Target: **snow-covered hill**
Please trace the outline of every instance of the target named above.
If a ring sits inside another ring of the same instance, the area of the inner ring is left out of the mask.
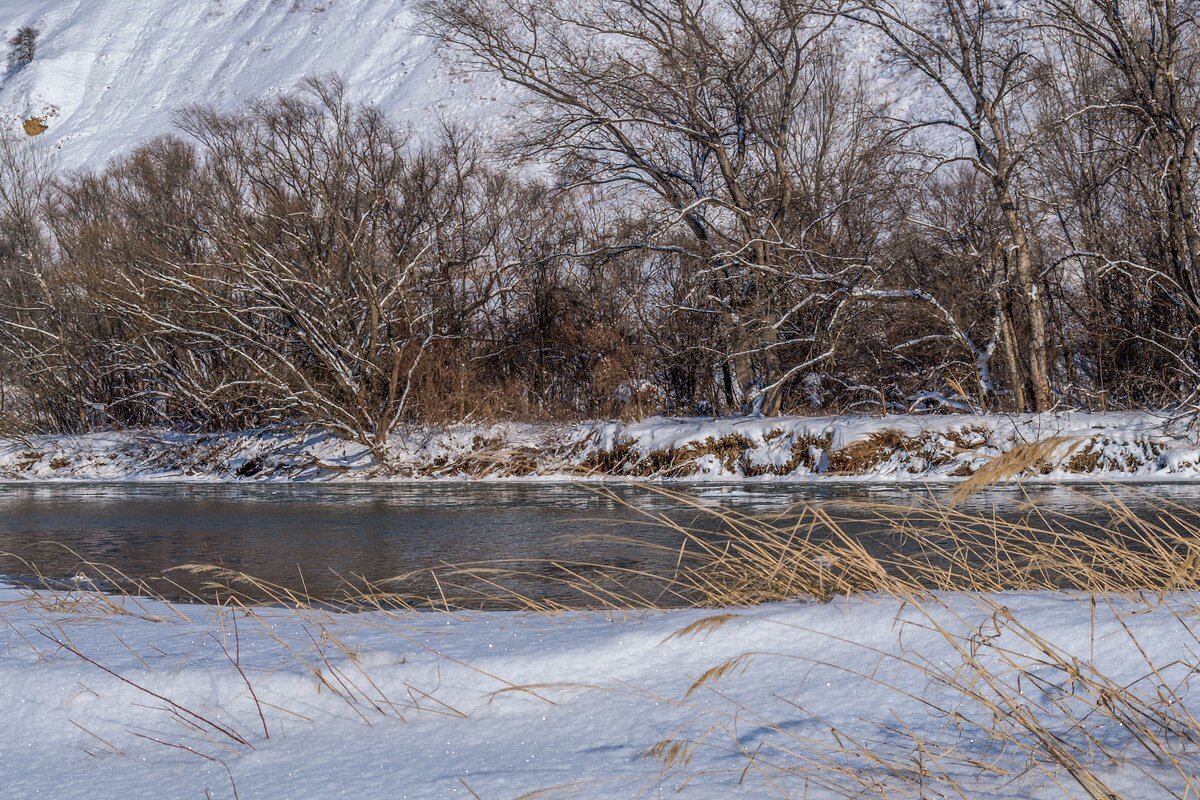
[[[336,73],[345,78],[354,99],[377,104],[399,123],[416,128],[439,119],[476,126],[484,133],[504,128],[513,105],[499,79],[455,72],[437,57],[438,44],[415,32],[416,17],[410,0],[4,0],[0,5],[0,30],[6,43],[24,25],[39,29],[35,60],[20,70],[0,72],[0,125],[18,134],[25,118],[44,117],[49,129],[37,139],[37,146],[56,149],[62,167],[97,166],[148,138],[171,130],[175,109],[200,102],[229,110],[259,96],[291,90],[305,76]]]

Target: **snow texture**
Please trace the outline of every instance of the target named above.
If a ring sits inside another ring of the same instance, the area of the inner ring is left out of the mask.
[[[1042,647],[1076,659],[1076,668],[1136,689],[1147,677],[1147,660],[1164,668],[1159,678],[1184,695],[1195,674],[1189,623],[1197,597],[1171,594],[1159,602],[1062,594],[942,595],[922,605],[874,596],[824,604],[787,603],[716,612],[584,613],[545,616],[517,613],[342,614],[275,608],[247,612],[128,599],[104,599],[81,590],[53,596],[0,588],[0,797],[52,796],[60,800],[202,798],[332,798],[512,797],[543,789],[548,797],[712,797],[839,797],[860,778],[884,777],[876,765],[843,751],[858,741],[905,764],[917,756],[909,737],[956,748],[944,766],[978,798],[1083,796],[1061,771],[1031,766],[1021,748],[993,740],[975,725],[991,716],[954,686],[963,676],[966,643],[981,666],[1008,680],[1021,676],[1028,706],[1038,713],[1077,688],[1045,658]],[[1169,765],[1156,763],[1126,732],[1097,712],[1083,723],[1121,758],[1098,768],[1108,785],[1132,798],[1166,797],[1141,771],[1173,785]],[[1014,633],[1012,617],[1042,637],[1036,648]],[[1066,741],[1077,734],[1049,715],[1044,722]],[[918,796],[897,785],[891,797]],[[662,767],[677,742],[673,769]],[[971,763],[995,766],[983,776]]]
[[[485,136],[507,128],[515,103],[499,78],[455,71],[438,56],[439,45],[414,31],[417,21],[410,1],[348,0],[6,0],[0,7],[0,30],[6,43],[24,25],[40,30],[34,61],[21,69],[0,75],[0,126],[20,136],[23,120],[42,117],[49,128],[34,143],[55,153],[64,168],[96,168],[147,139],[173,130],[177,110],[196,103],[231,111],[252,100],[294,90],[302,78],[337,73],[346,81],[353,99],[378,105],[390,118],[416,133],[439,121],[470,126]]]

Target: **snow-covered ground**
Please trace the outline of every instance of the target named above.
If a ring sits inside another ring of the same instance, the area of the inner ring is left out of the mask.
[[[184,434],[161,431],[132,431],[0,440],[0,480],[335,480],[437,478],[576,479],[588,477],[715,480],[860,480],[901,481],[956,480],[971,475],[1014,447],[1051,441],[1051,449],[1015,478],[1060,480],[1194,480],[1200,477],[1200,442],[1188,423],[1148,412],[1106,414],[1067,412],[1036,415],[969,415],[742,418],[653,418],[633,423],[616,422],[468,425],[400,430],[392,435],[387,469],[383,469],[365,446],[319,433],[257,431],[223,434]]]
[[[1195,595],[1174,594],[1160,600],[1055,594],[946,595],[915,602],[871,596],[822,604],[794,603],[735,609],[624,613],[336,614],[275,608],[246,612],[79,594],[37,595],[0,588],[0,797],[75,799],[261,798],[608,797],[1083,797],[1086,793],[1061,765],[1074,753],[1107,788],[1131,798],[1167,797],[1200,767],[1187,724],[1169,727],[1200,709],[1188,690],[1196,678]],[[1135,707],[1158,716],[1154,734],[1178,764],[1136,741]]]
[[[441,119],[473,127],[485,135],[508,128],[513,111],[512,91],[494,77],[457,73],[438,57],[439,45],[415,32],[414,2],[367,0],[6,0],[0,4],[0,31],[6,43],[23,25],[39,29],[34,61],[16,72],[0,72],[0,126],[19,135],[24,119],[43,118],[49,128],[33,144],[56,153],[61,166],[95,168],[143,141],[172,130],[177,109],[194,104],[210,104],[229,111],[257,98],[294,90],[304,77],[336,73],[346,80],[353,99],[378,105],[389,117],[417,132]]]

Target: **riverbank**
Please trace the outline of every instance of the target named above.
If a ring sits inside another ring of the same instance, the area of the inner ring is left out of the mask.
[[[1200,480],[1200,432],[1166,414],[1065,412],[1030,415],[970,415],[737,418],[653,418],[638,422],[528,423],[467,424],[398,430],[392,436],[385,465],[362,445],[317,432],[262,430],[215,434],[190,434],[151,430],[0,439],[0,480],[193,480],[228,481],[472,479],[576,480],[590,478],[707,480],[791,480],[954,481],[972,477],[991,464],[992,479]],[[996,461],[1015,451],[1021,457],[1006,465]]]
[[[826,603],[792,602],[709,610],[585,613],[331,613],[310,609],[211,607],[73,593],[0,591],[0,705],[6,724],[0,743],[0,793],[14,797],[232,798],[623,797],[881,797],[964,796],[983,798],[1192,796],[1196,771],[1196,702],[1187,689],[1195,677],[1195,593],[1123,597],[1069,593],[945,593],[917,599],[870,594]]]

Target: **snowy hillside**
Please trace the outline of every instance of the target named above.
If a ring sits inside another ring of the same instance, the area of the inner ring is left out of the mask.
[[[346,80],[355,99],[378,104],[395,120],[413,128],[440,118],[490,131],[505,124],[507,90],[496,78],[456,74],[437,58],[437,44],[413,31],[416,20],[410,0],[10,0],[0,4],[0,30],[6,43],[20,27],[31,26],[39,30],[35,60],[23,68],[0,73],[0,125],[17,133],[25,119],[43,117],[49,129],[37,139],[39,145],[56,149],[63,167],[96,166],[148,138],[171,130],[173,111],[189,104],[206,103],[229,109],[266,94],[290,90],[305,76],[336,73]]]

